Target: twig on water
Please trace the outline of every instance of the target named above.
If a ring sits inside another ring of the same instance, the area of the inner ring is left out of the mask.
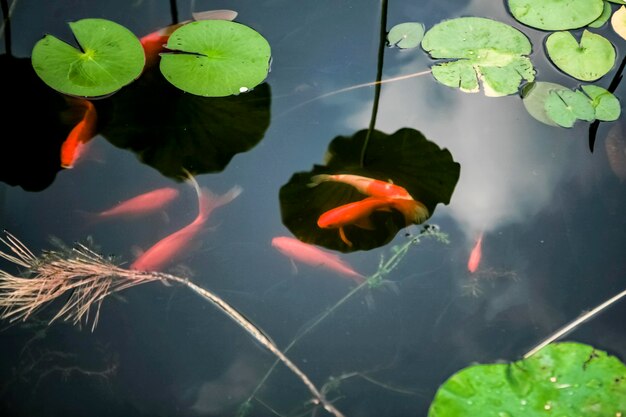
[[[121,267],[82,244],[78,244],[73,248],[66,251],[48,251],[37,257],[21,242],[11,234],[5,232],[6,236],[0,239],[11,252],[0,251],[0,257],[24,269],[25,276],[15,276],[0,269],[0,309],[3,309],[0,318],[12,321],[27,319],[45,305],[71,291],[71,295],[54,317],[50,320],[49,324],[60,318],[78,324],[84,321],[88,322],[92,307],[95,312],[93,317],[92,330],[96,328],[102,302],[107,296],[131,287],[149,282],[160,282],[164,284],[179,283],[190,289],[216,306],[271,352],[300,379],[312,395],[314,404],[319,405],[336,417],[343,417],[343,414],[328,401],[312,382],[265,334],[219,296],[183,278],[159,272],[129,270]]]

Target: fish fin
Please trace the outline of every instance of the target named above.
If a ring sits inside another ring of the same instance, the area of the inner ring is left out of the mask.
[[[228,10],[224,9],[225,10],[210,10],[198,12],[192,12],[192,16],[194,21],[207,20],[223,20],[232,21],[238,16],[238,12],[232,10]]]
[[[327,174],[320,174],[312,177],[311,178],[311,182],[306,185],[311,188],[312,188],[317,186],[323,182],[330,181],[331,181],[330,178],[331,176]]]
[[[361,219],[354,223],[352,224],[355,226],[363,229],[370,230],[375,230],[375,226],[374,225],[369,217],[368,217]]]
[[[132,245],[130,249],[131,253],[135,259],[140,258],[138,257],[142,256],[145,251],[139,246],[137,245]]]
[[[290,258],[291,267],[292,271],[293,276],[294,275],[298,274],[298,268],[294,260]]]
[[[199,201],[200,209],[200,213],[206,215],[216,208],[227,204],[231,202],[240,195],[243,190],[240,186],[236,185],[229,190],[225,193],[221,195],[217,195],[212,192],[206,188],[202,188],[200,191]]]
[[[348,240],[345,234],[344,228],[340,226],[339,230],[339,234],[341,239],[344,243],[350,247],[354,246],[353,245],[352,242]]]

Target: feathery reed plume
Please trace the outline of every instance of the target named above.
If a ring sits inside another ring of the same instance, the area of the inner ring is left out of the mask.
[[[91,331],[96,327],[102,302],[110,294],[144,283],[158,281],[164,284],[178,283],[184,285],[219,308],[273,354],[299,378],[313,396],[312,402],[323,407],[327,411],[336,417],[343,417],[342,413],[333,406],[307,376],[257,327],[249,321],[232,306],[215,294],[191,282],[187,279],[160,272],[130,270],[120,267],[81,243],[70,249],[58,251],[47,251],[37,258],[25,245],[12,235],[5,231],[6,237],[0,239],[10,250],[9,254],[0,250],[0,257],[24,269],[23,276],[15,276],[0,269],[0,309],[3,309],[0,319],[25,320],[42,307],[65,294],[71,292],[70,296],[50,322],[63,318],[76,324],[89,320],[89,314],[93,307],[95,312]]]

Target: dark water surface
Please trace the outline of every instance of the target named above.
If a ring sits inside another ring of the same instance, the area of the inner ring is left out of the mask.
[[[402,128],[414,128],[439,147],[447,149],[462,168],[449,205],[439,204],[428,222],[449,236],[449,245],[425,237],[387,278],[396,285],[357,293],[305,337],[287,354],[318,385],[356,372],[367,376],[345,378],[329,396],[347,416],[424,416],[438,386],[454,372],[473,363],[516,360],[550,333],[626,287],[626,194],[624,121],[600,124],[594,153],[588,149],[588,123],[579,122],[571,129],[549,127],[528,116],[518,95],[490,98],[445,87],[428,75],[382,86],[376,130],[391,134]],[[224,160],[222,168],[196,175],[200,185],[220,195],[237,184],[244,190],[237,199],[213,212],[200,244],[168,271],[184,276],[224,297],[284,348],[302,329],[349,292],[354,282],[325,269],[300,264],[295,274],[290,261],[269,244],[274,236],[293,236],[282,220],[278,190],[295,174],[322,163],[331,140],[368,128],[375,89],[366,87],[308,102],[324,93],[375,80],[381,7],[378,1],[196,1],[194,5],[178,1],[178,19],[188,19],[192,10],[237,9],[237,21],[258,30],[272,45],[273,66],[265,84],[254,89],[268,118],[265,125],[244,110],[220,123],[224,136],[249,126],[262,134],[246,150]],[[3,322],[0,338],[0,415],[24,416],[233,416],[275,359],[216,308],[183,287],[146,284],[105,299],[95,331],[60,321],[48,326],[55,304],[24,323]],[[34,78],[20,91],[14,75],[3,77],[3,104],[24,119],[2,117],[2,181],[0,185],[0,225],[37,252],[52,248],[51,236],[70,244],[91,236],[102,254],[113,254],[128,267],[138,252],[189,223],[198,214],[194,189],[166,174],[169,166],[153,162],[187,146],[199,161],[206,150],[170,142],[157,159],[146,153],[140,158],[122,138],[125,131],[149,131],[170,116],[159,113],[158,90],[133,103],[142,123],[129,121],[96,137],[73,170],[56,168],[63,131],[47,118],[58,97],[42,98],[47,87]],[[67,22],[89,17],[109,18],[141,36],[171,23],[170,4],[163,0],[47,1],[18,0],[11,19],[12,55],[27,59],[34,45],[46,32],[70,40]],[[390,1],[386,28],[405,21],[422,21],[428,28],[444,19],[465,16],[491,17],[521,29],[531,40],[538,79],[574,87],[578,84],[552,67],[543,54],[543,32],[521,26],[508,15],[503,3],[484,0]],[[260,391],[251,416],[298,415],[311,396],[291,373],[279,366]],[[626,305],[621,302],[566,337],[626,358]],[[88,224],[81,212],[96,212],[145,191],[168,186],[178,189],[181,195],[160,214]],[[371,250],[339,254],[365,276],[377,271],[379,258],[421,231],[418,225],[400,231],[390,243]],[[425,70],[432,62],[422,50],[388,49],[385,54],[383,79]],[[481,264],[473,275],[467,271],[468,256],[480,232],[484,233]],[[622,60],[621,41],[606,27],[599,30],[613,41]],[[115,116],[102,100],[103,126]],[[607,88],[615,69],[596,84]],[[615,96],[626,97],[625,85],[619,85]]]

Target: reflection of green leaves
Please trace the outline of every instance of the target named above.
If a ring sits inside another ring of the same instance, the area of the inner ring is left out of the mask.
[[[32,53],[32,64],[39,77],[49,86],[65,94],[80,96],[102,96],[115,92],[139,76],[143,68],[145,58],[142,46],[136,36],[119,24],[103,19],[83,19],[69,24],[81,49],[77,49],[51,35],[47,35],[34,46]]]
[[[242,24],[221,20],[204,20],[190,23],[179,28],[171,35],[166,46],[177,53],[162,53],[160,67],[165,77],[174,85],[182,90],[196,95],[216,97],[237,94],[250,90],[265,79],[269,70],[270,47],[267,41],[257,32]]]
[[[618,416],[626,413],[626,366],[615,357],[587,345],[571,342],[551,344],[529,358],[509,364],[476,365],[463,369],[448,379],[438,390],[428,412],[429,417],[521,416],[528,417],[555,416],[573,416],[596,417]]]
[[[399,48],[404,49],[414,48],[418,46],[422,40],[426,29],[422,23],[414,22],[406,22],[394,26],[389,32],[387,36],[388,43]]]
[[[545,44],[547,53],[554,64],[564,72],[573,77],[585,81],[593,81],[598,79],[610,71],[614,64],[616,56],[615,51],[611,43],[605,38],[600,35],[585,30],[582,35],[580,45],[571,33],[567,32],[557,32],[550,35],[547,39]]]
[[[534,69],[527,55],[531,52],[531,44],[526,36],[513,27],[490,19],[475,17],[465,17],[445,21],[436,25],[427,32],[422,42],[422,46],[433,58],[458,59],[433,66],[433,76],[442,84],[469,92],[478,92],[478,81],[480,78],[487,96],[500,96],[516,93],[522,79],[529,81],[534,80]]]
[[[529,114],[543,123],[554,126],[572,127],[577,119],[591,122],[596,119],[602,121],[613,121],[620,117],[621,107],[618,99],[606,89],[592,85],[585,85],[581,86],[582,91],[572,91],[561,85],[547,82],[534,82],[524,87],[522,94],[523,102]]]
[[[525,25],[544,30],[565,30],[579,28],[584,26],[596,20],[601,14],[603,10],[603,0],[508,0],[508,5],[512,15],[519,21]]]
[[[202,97],[185,93],[167,83],[156,68],[143,74],[139,80],[102,103],[104,125],[102,134],[116,146],[134,151],[144,163],[153,167],[169,178],[179,179],[182,166],[195,174],[222,171],[235,154],[247,151],[256,145],[263,137],[270,121],[270,87],[265,83],[246,94],[217,98]],[[110,117],[105,114],[106,107],[110,107]]]
[[[452,158],[450,152],[429,141],[418,131],[406,128],[389,135],[373,130],[368,146],[363,169],[360,165],[360,155],[367,131],[363,130],[350,137],[337,137],[330,143],[325,166],[315,166],[311,172],[296,173],[280,190],[280,200],[283,223],[297,238],[305,242],[343,251],[364,250],[380,246],[390,241],[405,224],[403,216],[396,212],[374,212],[372,219],[374,231],[348,225],[345,232],[354,247],[348,247],[340,238],[337,230],[320,229],[317,225],[318,216],[329,210],[344,204],[362,200],[365,196],[356,191],[354,187],[344,184],[327,182],[311,188],[311,177],[318,174],[354,174],[385,181],[392,180],[394,184],[404,187],[415,199],[425,204],[431,215],[438,203],[448,204],[458,179],[460,167]]]

